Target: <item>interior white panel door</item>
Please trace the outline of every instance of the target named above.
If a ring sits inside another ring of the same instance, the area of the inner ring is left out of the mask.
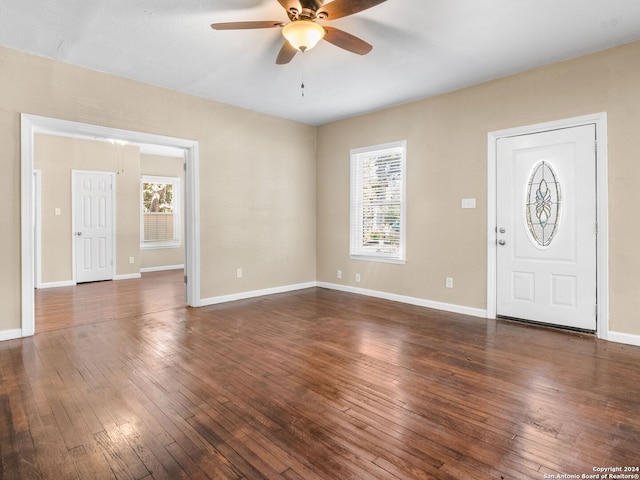
[[[597,245],[595,124],[499,139],[497,152],[497,315],[587,330],[596,330],[596,249]]]
[[[74,172],[75,224],[76,270],[76,282],[80,283],[113,279],[113,182],[112,175],[108,173],[82,172]]]

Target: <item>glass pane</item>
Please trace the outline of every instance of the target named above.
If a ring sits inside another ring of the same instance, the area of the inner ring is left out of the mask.
[[[143,182],[143,204],[144,212],[161,213],[173,213],[173,184],[167,183]]]
[[[385,155],[373,156],[363,161],[362,190],[362,236],[361,240],[363,250],[372,253],[395,253],[399,247],[400,241],[399,235],[400,225],[401,189],[401,154],[394,153]]]
[[[528,229],[532,241],[539,246],[546,247],[550,245],[558,230],[562,200],[561,189],[554,167],[546,160],[542,160],[534,168],[527,185],[527,192],[525,210]]]

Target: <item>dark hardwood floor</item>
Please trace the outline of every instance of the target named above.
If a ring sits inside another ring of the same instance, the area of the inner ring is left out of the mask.
[[[317,288],[196,309],[171,304],[161,289],[149,294],[139,281],[140,289],[126,288],[114,297],[100,295],[98,313],[82,306],[72,313],[51,300],[43,317],[74,316],[71,321],[50,322],[56,329],[29,338],[0,343],[0,479],[9,479],[425,479],[543,479],[559,473],[569,475],[595,474],[594,467],[640,467],[640,348],[597,340],[593,337],[505,321],[490,321]],[[138,314],[137,302],[159,307]]]
[[[154,312],[185,306],[185,287],[183,282],[184,270],[170,270],[157,272],[143,273],[140,279],[86,283],[65,287],[35,290],[35,316],[36,332],[43,332],[78,325],[100,322],[119,318],[132,317]]]

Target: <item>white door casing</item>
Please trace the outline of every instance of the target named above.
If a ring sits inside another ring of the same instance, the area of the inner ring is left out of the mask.
[[[33,196],[34,202],[32,210],[32,219],[34,242],[34,261],[33,270],[34,278],[33,280],[34,288],[41,288],[41,182],[41,169],[33,169],[33,184],[34,194]]]
[[[114,235],[114,192],[114,174],[104,172],[87,172],[73,171],[74,222],[75,256],[75,281],[78,283],[107,280],[112,280],[114,271],[113,263]]]
[[[497,143],[496,196],[496,238],[497,242],[496,261],[497,315],[592,331],[596,330],[597,237],[596,172],[596,127],[591,124],[499,139]]]
[[[185,190],[185,269],[189,279],[186,290],[188,305],[194,307],[201,306],[200,291],[200,242],[199,145],[197,141],[133,131],[21,113],[21,126],[20,130],[21,144],[21,280],[21,328],[13,332],[12,338],[31,336],[35,334],[34,263],[33,205],[34,201],[33,184],[34,136],[38,133],[109,140],[116,139],[134,143],[172,147],[184,150],[186,159]]]

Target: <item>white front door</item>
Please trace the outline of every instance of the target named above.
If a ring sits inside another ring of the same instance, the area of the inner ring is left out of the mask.
[[[74,172],[75,223],[74,224],[76,268],[76,282],[80,283],[113,279],[113,175],[109,173],[83,172]]]
[[[497,315],[592,331],[596,331],[596,246],[597,236],[596,203],[596,161],[595,124],[498,139],[497,146]]]

